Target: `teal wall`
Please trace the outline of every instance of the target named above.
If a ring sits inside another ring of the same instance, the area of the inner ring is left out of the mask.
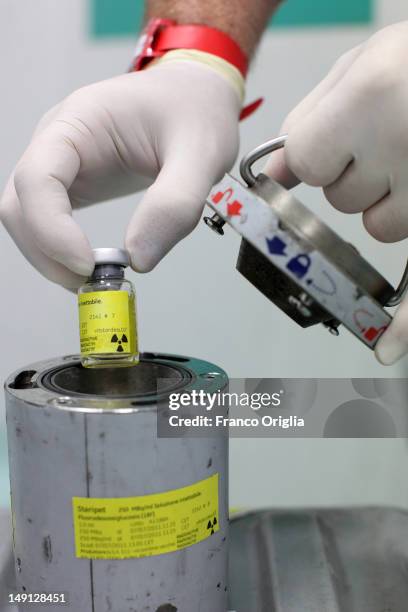
[[[113,36],[134,35],[140,28],[142,21],[144,9],[144,2],[141,0],[90,0],[91,4],[91,30],[93,35],[98,37]]]
[[[373,17],[374,7],[374,0],[339,0],[335,3],[328,0],[287,0],[281,8],[273,22],[273,27],[323,26],[355,24],[363,24],[370,23]],[[144,2],[140,0],[91,0],[91,33],[97,37],[122,36],[134,35],[139,30],[142,21]]]
[[[322,26],[356,24],[366,24],[371,22],[374,16],[374,0],[339,0],[335,1],[325,0],[286,0],[286,3],[281,7],[273,21],[273,26]]]

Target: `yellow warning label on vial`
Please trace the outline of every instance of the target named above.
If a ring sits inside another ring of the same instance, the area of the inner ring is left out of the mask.
[[[141,497],[101,499],[73,497],[73,514],[76,554],[77,558],[100,559],[115,559],[138,558],[169,553],[189,547],[210,537],[219,530],[219,474],[215,475],[207,479],[181,489]]]
[[[136,324],[135,319],[135,306],[134,301],[127,291],[117,290],[83,293],[78,296],[81,354],[129,353],[133,354],[137,352]]]

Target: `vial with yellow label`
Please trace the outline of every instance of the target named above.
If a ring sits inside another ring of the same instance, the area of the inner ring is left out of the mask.
[[[132,284],[124,276],[124,269],[130,265],[129,255],[124,249],[108,248],[99,248],[93,250],[95,261],[95,268],[93,274],[83,286],[79,288],[78,296],[81,354],[82,366],[91,368],[110,367],[125,367],[137,364],[139,359],[137,336],[135,291]]]

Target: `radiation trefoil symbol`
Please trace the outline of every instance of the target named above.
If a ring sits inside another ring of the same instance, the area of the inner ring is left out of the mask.
[[[218,524],[217,519],[218,518],[214,517],[213,521],[209,520],[207,526],[207,530],[212,532],[211,533],[210,535],[213,535],[215,532],[215,526]]]
[[[116,334],[114,334],[111,339],[111,343],[117,344],[116,352],[124,352],[123,343],[128,343],[128,340],[126,335],[124,333],[120,339],[119,338]]]

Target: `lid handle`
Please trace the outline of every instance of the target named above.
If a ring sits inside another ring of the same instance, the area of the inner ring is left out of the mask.
[[[286,134],[266,142],[260,145],[243,157],[240,166],[240,172],[242,177],[250,188],[256,183],[257,178],[253,172],[252,167],[254,163],[263,157],[279,149],[283,148],[289,136]],[[399,305],[405,297],[408,289],[408,259],[406,267],[400,283],[394,294],[385,305],[388,307],[394,307]]]

